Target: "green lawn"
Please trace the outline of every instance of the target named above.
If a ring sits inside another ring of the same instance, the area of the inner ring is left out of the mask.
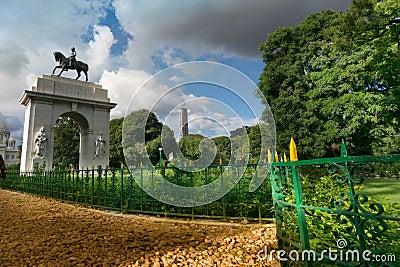
[[[377,200],[381,200],[387,203],[400,203],[400,179],[392,179],[374,178],[370,178],[365,180],[364,187],[361,191],[363,193],[370,197],[371,197]]]

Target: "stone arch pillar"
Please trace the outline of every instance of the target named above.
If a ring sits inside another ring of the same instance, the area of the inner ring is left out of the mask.
[[[109,132],[110,110],[117,105],[110,102],[107,90],[103,89],[101,85],[89,82],[85,82],[62,77],[43,75],[37,82],[37,86],[32,87],[32,90],[26,90],[20,98],[20,103],[25,106],[25,118],[20,171],[28,171],[32,170],[35,163],[43,164],[45,161],[47,170],[52,167],[54,138],[54,133],[56,122],[59,117],[64,115],[69,116],[78,122],[81,128],[80,133],[80,145],[79,164],[81,168],[89,168],[100,165],[104,167],[109,164]],[[101,155],[96,155],[96,137],[102,134],[104,148]],[[38,138],[39,133],[44,131],[46,139],[43,143],[42,153],[38,153]]]

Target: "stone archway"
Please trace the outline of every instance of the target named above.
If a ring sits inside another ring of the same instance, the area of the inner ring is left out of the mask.
[[[54,132],[57,119],[61,116],[66,115],[74,119],[80,126],[80,143],[79,166],[85,168],[100,165],[104,167],[109,164],[109,152],[108,148],[109,132],[110,110],[117,105],[109,101],[107,90],[103,89],[101,85],[89,82],[84,82],[67,78],[61,77],[43,75],[37,82],[37,86],[32,87],[32,90],[26,90],[20,98],[20,103],[25,106],[25,116],[23,142],[20,171],[28,171],[32,170],[35,163],[43,164],[45,162],[48,169],[52,167],[54,138]]]
[[[79,140],[76,148],[76,152],[79,151],[79,156],[75,152],[73,158],[69,160],[68,164],[72,164],[76,167],[82,168],[82,166],[87,166],[82,161],[84,157],[80,157],[85,154],[86,147],[85,145],[89,142],[88,137],[90,135],[86,134],[90,131],[89,124],[86,118],[79,113],[75,112],[69,112],[62,114],[57,118],[55,118],[55,122],[53,125],[54,138],[53,155],[52,160],[53,158],[53,166],[57,168],[56,158],[57,154],[56,139],[59,134],[59,137],[65,134],[56,129],[60,126],[58,120],[62,118],[69,118],[74,121],[74,126],[76,127],[73,132],[75,137],[76,133],[79,137]],[[58,143],[58,146],[63,146],[63,143],[68,140],[61,139],[63,141]],[[72,137],[71,133],[67,133],[66,135]],[[71,145],[71,143],[68,144]]]

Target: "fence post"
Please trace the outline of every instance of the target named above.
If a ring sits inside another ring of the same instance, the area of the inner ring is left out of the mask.
[[[140,171],[140,203],[141,211],[143,211],[143,169],[141,166]]]
[[[165,199],[167,199],[166,183],[165,174],[165,168],[167,167],[164,166],[160,167],[160,174],[163,178],[163,191]],[[168,214],[167,209],[167,205],[164,201],[164,215],[166,218]]]
[[[123,209],[124,195],[124,166],[125,165],[121,164],[121,182],[120,199],[120,205],[121,209]]]
[[[220,171],[221,183],[221,188],[222,192],[220,193],[224,193],[224,181],[222,165],[218,166],[220,167]],[[225,197],[225,193],[222,198],[223,214],[224,221],[226,218],[226,214]]]
[[[262,217],[261,214],[260,195],[260,191],[258,177],[258,169],[256,165],[255,170],[255,179],[256,185],[257,191],[256,189],[257,204],[259,220],[260,225],[262,221],[261,220]]]
[[[92,175],[91,184],[92,182],[91,187],[91,206],[93,206],[94,202],[94,188],[95,184],[94,179],[94,166],[92,166]]]
[[[300,234],[300,238],[303,251],[306,250],[310,249],[308,230],[304,208],[300,207],[305,203],[303,203],[303,199],[300,174],[299,176],[295,165],[292,165],[292,174],[294,186],[296,202],[296,207],[298,218],[299,230]],[[305,259],[305,266],[312,266],[312,263],[307,261],[307,259]]]
[[[190,177],[189,175],[190,179],[190,188],[193,188],[193,168],[189,173]],[[194,207],[191,207],[191,210],[192,220],[194,220]],[[193,192],[191,192],[191,197],[190,195],[192,202],[193,200]]]
[[[275,174],[275,168],[272,163],[269,167],[269,173],[272,191],[273,204],[275,212],[275,218],[276,228],[278,239],[280,242],[282,235],[282,205],[278,201],[283,200],[282,187],[280,181],[280,176]]]

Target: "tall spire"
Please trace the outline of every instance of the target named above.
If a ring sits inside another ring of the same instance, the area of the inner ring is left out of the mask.
[[[179,118],[180,128],[180,132],[179,137],[181,139],[186,136],[188,135],[188,120],[187,109],[185,106],[180,109]]]

